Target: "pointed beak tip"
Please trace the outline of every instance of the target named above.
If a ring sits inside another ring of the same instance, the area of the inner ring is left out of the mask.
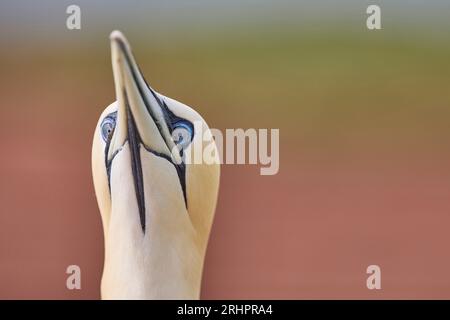
[[[124,50],[130,50],[130,47],[126,38],[122,32],[117,30],[116,30],[112,32],[111,33],[109,37],[111,42],[111,46],[115,45],[113,44],[117,44],[121,47],[126,49]]]
[[[121,31],[115,30],[110,34],[110,39],[111,53],[113,68],[114,80],[116,85],[123,84],[124,79],[123,78],[123,72],[119,71],[126,65],[128,60],[126,57],[130,55],[130,51],[129,45],[127,40]],[[118,89],[116,86],[116,94]],[[119,89],[122,90],[122,88]]]
[[[122,32],[118,30],[113,30],[115,31],[112,31],[109,37],[111,41],[121,40],[125,39],[125,38]]]

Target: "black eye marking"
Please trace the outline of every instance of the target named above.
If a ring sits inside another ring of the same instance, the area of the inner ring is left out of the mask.
[[[113,159],[108,160],[108,156],[110,145],[111,139],[115,128],[117,115],[117,111],[109,114],[104,118],[100,126],[100,128],[102,139],[106,142],[105,151],[105,165],[107,173],[108,181],[108,186],[110,190],[110,179],[111,167],[112,161],[119,150],[116,151],[112,158]]]
[[[155,96],[163,112],[165,120],[169,128],[170,133],[175,143],[179,148],[181,157],[183,157],[184,151],[188,145],[192,142],[195,133],[193,124],[188,120],[177,116],[168,108],[163,98],[156,95],[151,88],[149,88]],[[116,124],[117,112],[114,112],[107,115],[102,122],[100,127],[103,140],[106,142],[105,151],[105,164],[107,173],[109,190],[111,191],[110,179],[112,162],[115,156],[121,149],[115,151],[111,159],[108,160],[108,156],[111,140],[114,130]],[[179,164],[173,163],[170,157],[150,149],[141,140],[139,136],[138,138],[139,142],[148,152],[165,159],[174,165],[178,175],[186,207],[187,209],[186,180],[186,165],[184,161]],[[129,141],[129,136],[126,140]],[[145,228],[143,224],[143,229]]]
[[[180,150],[180,154],[183,158],[184,150],[190,143],[193,139],[195,133],[193,124],[186,119],[179,117],[172,112],[168,107],[166,103],[163,98],[158,97],[157,101],[158,101],[163,112],[165,120],[169,127],[169,130],[175,143]],[[187,203],[186,186],[186,165],[183,160],[182,164],[177,164],[173,163],[178,175],[184,198],[185,202],[186,208],[188,207]],[[182,140],[178,139],[178,132],[183,136]],[[187,138],[190,141],[186,141]],[[172,162],[169,158],[168,160]]]
[[[100,126],[101,134],[104,141],[108,143],[111,139],[115,128],[116,122],[117,112],[113,112],[105,117],[102,122]]]
[[[181,157],[183,157],[184,150],[188,147],[192,140],[193,134],[193,129],[190,122],[187,122],[186,120],[182,120],[173,124],[172,138],[177,146],[180,152]]]

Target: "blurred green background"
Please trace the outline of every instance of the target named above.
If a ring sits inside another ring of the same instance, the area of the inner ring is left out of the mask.
[[[218,208],[206,262],[202,298],[450,298],[450,256],[446,247],[450,240],[446,227],[450,224],[450,153],[448,149],[450,134],[450,4],[446,1],[234,1],[221,2],[200,0],[156,2],[126,1],[3,1],[0,5],[0,142],[1,150],[0,165],[0,298],[98,298],[103,254],[103,240],[90,173],[91,138],[100,112],[115,99],[110,59],[108,34],[116,28],[124,32],[149,83],[158,91],[196,108],[213,128],[280,128],[280,173],[272,177],[260,176],[257,166],[223,166]],[[367,291],[365,269],[370,263],[382,266],[384,288],[379,292]],[[82,266],[82,291],[70,291],[65,288],[65,268],[71,263]],[[366,8],[370,3],[381,6],[382,30],[371,31],[366,28]],[[71,3],[81,6],[81,30],[66,30],[66,9]]]

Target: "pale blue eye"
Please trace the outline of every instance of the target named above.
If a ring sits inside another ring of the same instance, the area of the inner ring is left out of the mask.
[[[193,135],[193,129],[191,124],[183,121],[178,121],[180,122],[175,123],[173,128],[172,135],[173,140],[178,147],[181,152],[191,143]]]
[[[102,122],[101,127],[101,133],[102,137],[105,142],[109,142],[111,138],[115,128],[116,120],[116,113],[108,115]]]

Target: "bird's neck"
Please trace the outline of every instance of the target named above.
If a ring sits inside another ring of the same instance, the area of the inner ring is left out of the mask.
[[[105,236],[105,261],[102,280],[102,299],[198,299],[200,294],[201,279],[203,264],[204,251],[197,246],[198,241],[195,231],[182,225],[170,224],[157,220],[150,221],[149,227],[144,234],[140,228],[139,221],[130,221],[129,211],[126,215],[126,219],[120,219],[123,213],[112,212],[110,224]],[[138,215],[132,215],[138,219]]]

